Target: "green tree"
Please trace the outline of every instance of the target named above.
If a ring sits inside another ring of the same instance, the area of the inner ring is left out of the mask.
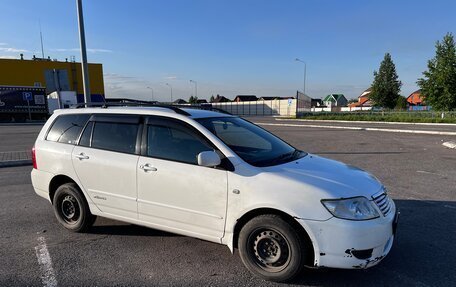
[[[436,54],[434,58],[428,61],[428,71],[423,72],[424,78],[420,78],[417,82],[419,86],[427,104],[428,104],[437,110],[456,110],[456,47],[453,35],[451,33],[447,33],[441,42],[437,41],[436,46]]]
[[[213,94],[210,98],[210,102],[209,100],[210,103],[214,102],[215,98]]]
[[[407,99],[403,96],[399,96],[397,99],[397,100],[396,104],[395,109],[400,110],[405,110],[407,107]]]
[[[191,104],[196,104],[198,99],[196,96],[190,96],[189,101],[187,101]]]
[[[396,68],[389,53],[386,53],[383,60],[380,65],[379,71],[374,71],[374,80],[372,86],[372,91],[368,98],[373,102],[374,105],[391,109],[395,107],[397,102],[402,84],[398,79],[398,76],[396,72]]]

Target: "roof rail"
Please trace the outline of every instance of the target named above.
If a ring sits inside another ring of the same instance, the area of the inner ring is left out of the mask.
[[[219,108],[215,108],[211,107],[211,111],[214,111],[219,112],[225,114],[231,115],[233,114],[225,110]]]
[[[144,107],[155,107],[164,108],[172,110],[178,114],[184,115],[189,117],[191,114],[181,109],[183,108],[196,109],[215,111],[222,113],[231,115],[231,113],[221,109],[212,107],[212,104],[188,105],[165,104],[161,104],[157,102],[135,101],[122,102],[122,101],[115,102],[111,102],[102,102],[80,103],[71,106],[71,108],[85,108],[86,106],[91,107],[98,107],[102,108],[115,107],[135,106]]]
[[[212,104],[208,103],[204,103],[202,104],[194,104],[190,105],[180,104],[174,104],[171,106],[175,107],[191,109],[194,109],[207,110],[222,113],[230,115],[232,115],[232,114],[223,109],[217,108],[212,107]]]
[[[128,106],[153,107],[166,108],[172,110],[178,114],[184,115],[186,116],[190,116],[190,114],[177,107],[172,106],[168,105],[164,105],[152,103],[140,102],[124,102],[126,103],[116,102],[112,103],[108,102],[98,102],[94,103],[93,102],[89,103],[80,103],[73,105],[72,104],[72,108],[76,108],[94,107],[106,108],[111,107],[123,107]]]

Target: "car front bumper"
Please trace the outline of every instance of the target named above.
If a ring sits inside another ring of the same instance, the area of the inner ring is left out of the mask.
[[[390,252],[395,238],[395,231],[397,224],[398,214],[395,207],[386,215],[372,220],[360,221],[354,221],[339,219],[334,217],[325,221],[316,221],[300,219],[298,220],[307,231],[312,241],[315,254],[313,267],[325,267],[349,269],[365,269],[376,265]]]

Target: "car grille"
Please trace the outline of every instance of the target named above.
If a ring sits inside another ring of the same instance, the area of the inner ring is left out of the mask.
[[[386,191],[382,191],[379,195],[376,195],[372,196],[373,200],[379,208],[384,216],[387,216],[391,211],[392,207],[392,203],[390,198],[387,194]]]

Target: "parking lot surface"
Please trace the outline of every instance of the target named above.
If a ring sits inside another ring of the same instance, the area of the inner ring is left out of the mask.
[[[252,276],[244,267],[237,253],[232,255],[225,246],[105,219],[99,218],[91,230],[84,234],[70,233],[59,226],[53,214],[52,207],[48,202],[34,194],[30,181],[30,166],[0,168],[0,286],[40,286],[55,283],[59,286],[147,286],[286,286],[260,280]],[[456,140],[454,136],[421,135],[409,134],[278,126],[263,126],[299,149],[357,166],[371,172],[385,184],[401,212],[397,239],[390,254],[376,267],[366,270],[337,270],[331,269],[307,270],[292,284],[300,286],[450,286],[456,282],[456,246],[456,151],[442,147],[442,141]],[[30,148],[40,127],[36,126],[21,127],[17,131],[0,126],[0,144],[2,151],[11,151],[13,147]],[[48,253],[49,263],[43,254],[43,245]]]
[[[27,151],[31,150],[31,148],[42,127],[42,124],[19,124],[15,125],[11,124],[0,124],[0,152],[8,152]]]
[[[450,124],[446,123],[442,124],[438,123],[411,123],[401,122],[397,123],[385,122],[375,122],[353,121],[339,121],[317,120],[295,119],[280,118],[268,117],[250,117],[249,120],[255,121],[259,121],[267,123],[271,123],[284,125],[291,124],[309,125],[327,127],[331,126],[342,127],[356,127],[363,128],[386,129],[401,130],[424,131],[429,131],[447,133],[456,133],[456,124]]]

